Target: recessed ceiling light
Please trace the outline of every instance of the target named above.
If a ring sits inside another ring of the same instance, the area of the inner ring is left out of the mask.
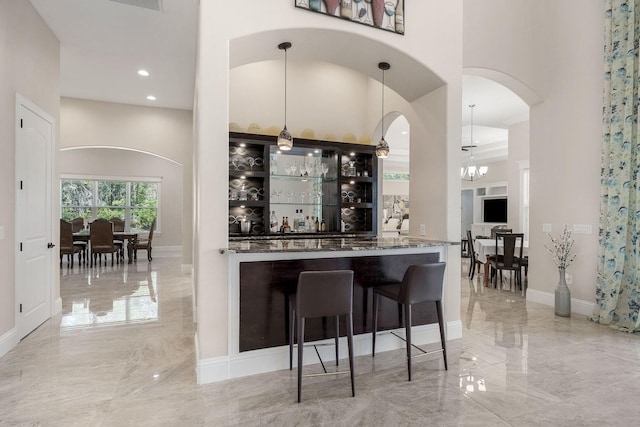
[[[246,147],[246,144],[245,143],[240,143],[240,147],[244,147],[242,148]]]
[[[148,95],[147,98],[147,100],[154,101],[156,100],[156,97],[152,95]]]
[[[404,135],[408,134],[408,131],[403,131],[400,133]]]
[[[137,73],[141,76],[147,77],[149,76],[149,72],[148,71],[144,69],[139,69]]]

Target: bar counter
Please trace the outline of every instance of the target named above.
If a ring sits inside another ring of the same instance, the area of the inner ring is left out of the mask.
[[[391,237],[363,236],[351,235],[344,237],[333,236],[329,237],[313,237],[292,235],[289,239],[280,234],[277,238],[270,237],[250,238],[250,237],[229,241],[229,246],[220,250],[221,254],[258,253],[289,252],[318,252],[327,251],[331,252],[342,251],[380,250],[401,249],[410,249],[436,247],[461,244],[457,242],[451,242],[432,240],[416,237],[405,236]]]
[[[303,238],[293,235],[291,239],[281,238],[233,239],[219,253],[228,255],[229,337],[229,360],[231,377],[240,376],[280,369],[288,367],[289,296],[296,291],[298,274],[302,271],[345,269],[354,271],[354,335],[361,335],[356,341],[360,343],[355,354],[367,354],[370,350],[370,333],[372,329],[372,317],[373,287],[401,280],[408,265],[446,261],[448,247],[461,243],[432,240],[416,237],[379,237],[371,236]],[[416,307],[412,324],[418,325],[414,340],[418,344],[439,340],[435,306]],[[334,332],[334,318],[309,319],[305,331],[305,341],[332,339]],[[379,330],[402,328],[398,305],[382,298],[379,310]],[[403,342],[388,344],[387,349],[402,347]],[[340,324],[340,335],[345,336],[344,324]],[[379,350],[385,351],[384,339]],[[445,280],[444,300],[447,285]],[[421,343],[420,327],[423,331]]]

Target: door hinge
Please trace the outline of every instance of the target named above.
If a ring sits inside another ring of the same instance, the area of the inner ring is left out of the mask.
[[[19,304],[19,312],[22,313],[22,304]]]
[[[20,128],[23,128],[23,119],[20,119]]]
[[[24,243],[20,242],[20,250],[22,253],[23,249],[23,244]]]

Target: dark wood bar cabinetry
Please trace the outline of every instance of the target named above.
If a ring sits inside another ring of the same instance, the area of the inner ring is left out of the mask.
[[[323,232],[328,235],[349,234],[375,235],[377,231],[377,195],[378,161],[373,146],[295,138],[293,151],[283,152],[278,151],[275,137],[271,136],[239,133],[229,133],[229,236],[269,236],[282,235],[280,228],[285,216],[291,224],[294,215],[302,215],[305,225],[294,234],[305,235],[313,234],[320,237]],[[278,223],[277,231],[271,230],[270,218],[274,213]]]

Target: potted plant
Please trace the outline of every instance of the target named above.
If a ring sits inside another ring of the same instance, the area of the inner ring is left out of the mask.
[[[565,276],[566,270],[576,257],[575,253],[571,254],[574,241],[571,237],[571,232],[565,225],[562,233],[558,239],[554,238],[551,233],[547,233],[553,245],[552,248],[545,245],[546,250],[553,255],[553,259],[559,270],[559,282],[555,290],[555,314],[559,316],[568,317],[571,315],[571,296],[570,291],[567,285]]]

